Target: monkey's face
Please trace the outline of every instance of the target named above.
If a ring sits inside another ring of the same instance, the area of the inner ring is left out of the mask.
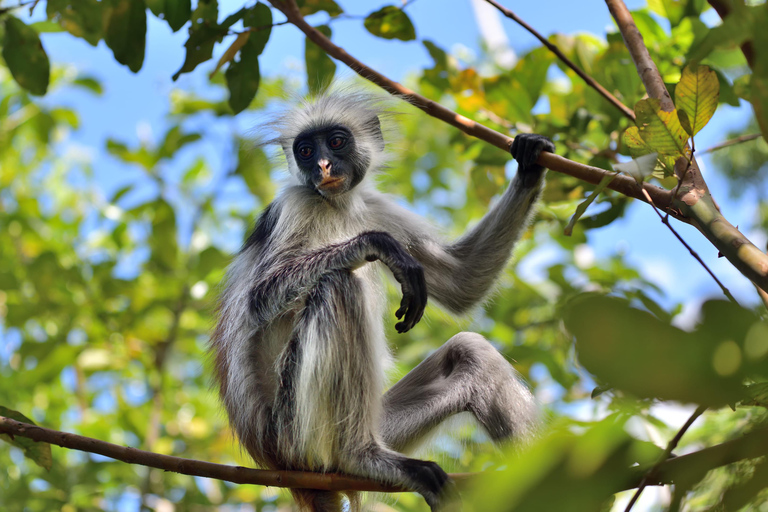
[[[342,125],[333,125],[306,130],[296,137],[293,144],[293,154],[297,165],[306,184],[312,187],[324,196],[328,197],[341,194],[350,190],[362,181],[370,162],[370,158],[361,152],[351,131]]]

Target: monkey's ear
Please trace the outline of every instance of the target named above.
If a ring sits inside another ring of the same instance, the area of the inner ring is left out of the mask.
[[[380,151],[383,151],[385,146],[380,121],[378,116],[374,116],[366,123],[365,128],[369,130],[376,144],[376,148]]]

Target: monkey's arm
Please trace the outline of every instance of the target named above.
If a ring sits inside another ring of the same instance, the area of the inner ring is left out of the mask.
[[[406,233],[409,250],[424,266],[429,294],[450,310],[460,313],[466,312],[484,298],[491,288],[511,255],[511,250],[527,226],[535,211],[534,206],[543,188],[544,169],[535,163],[541,151],[554,151],[554,145],[545,136],[524,134],[516,136],[511,151],[519,165],[518,172],[498,202],[477,225],[453,243],[447,244],[441,243],[433,238]]]
[[[399,332],[405,332],[410,329],[420,320],[427,301],[426,283],[422,266],[390,234],[379,232],[365,232],[345,242],[288,258],[264,273],[250,291],[250,310],[257,327],[270,322],[290,308],[304,301],[308,294],[326,274],[341,270],[353,271],[368,262],[379,260],[388,266],[401,286],[403,295],[400,307],[396,313],[397,318],[403,320],[395,325]]]

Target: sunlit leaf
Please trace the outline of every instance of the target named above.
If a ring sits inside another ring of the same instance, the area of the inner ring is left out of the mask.
[[[719,82],[716,74],[706,66],[695,67],[687,66],[683,70],[681,79],[675,88],[675,104],[679,112],[686,112],[690,130],[686,130],[690,136],[696,135],[710,120],[717,107],[719,95]]]
[[[636,124],[639,129],[639,135],[652,150],[666,156],[678,157],[684,155],[688,138],[687,134],[681,125],[676,111],[667,112],[661,109],[659,100],[654,98],[648,98],[637,103],[635,107]]]
[[[414,40],[416,38],[415,29],[408,16],[403,10],[395,6],[385,6],[377,11],[373,12],[366,17],[364,21],[365,28],[372,34],[378,37],[389,39],[398,39],[404,41]]]
[[[5,32],[2,47],[2,55],[13,77],[20,86],[33,94],[42,95],[46,93],[49,84],[50,66],[49,60],[37,33],[34,29],[26,25],[20,20],[12,16],[6,16],[4,26]]]

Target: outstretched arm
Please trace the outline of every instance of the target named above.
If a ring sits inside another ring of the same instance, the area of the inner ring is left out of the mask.
[[[473,307],[488,293],[510,256],[511,250],[532,217],[535,203],[543,188],[544,169],[535,163],[542,151],[554,152],[554,144],[544,136],[522,133],[515,138],[511,151],[519,166],[517,174],[498,202],[477,225],[453,243],[445,244],[425,234],[418,219],[413,219],[414,215],[403,212],[399,218],[392,219],[392,232],[398,232],[416,259],[424,266],[429,294],[446,307],[455,312],[462,313]]]
[[[379,260],[390,268],[397,281],[401,284],[403,296],[400,307],[396,313],[397,318],[403,320],[395,325],[399,332],[405,332],[410,329],[420,320],[427,301],[426,283],[422,266],[390,234],[379,232],[365,232],[347,241],[304,254],[295,255],[275,265],[253,286],[250,296],[250,307],[253,318],[257,325],[266,324],[306,297],[323,276],[335,271],[344,270],[353,271],[368,262]]]

